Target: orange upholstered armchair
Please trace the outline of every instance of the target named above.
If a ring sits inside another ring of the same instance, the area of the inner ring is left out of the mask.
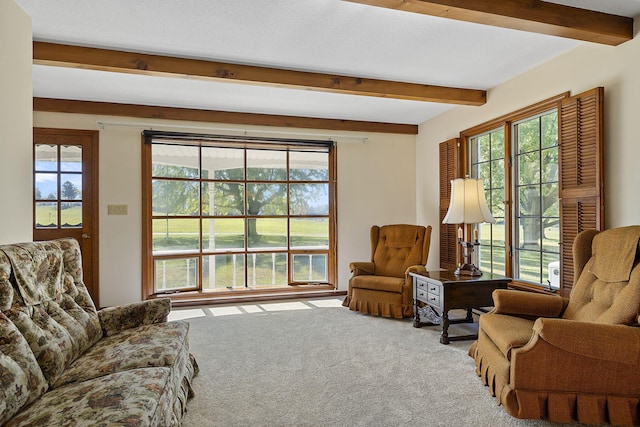
[[[371,262],[350,262],[350,269],[353,275],[349,281],[348,294],[342,305],[355,311],[378,316],[398,318],[413,316],[413,290],[410,272],[425,272],[430,244],[431,232],[431,227],[401,224],[396,225],[374,226],[370,229],[371,251]]]
[[[479,318],[479,338],[468,351],[475,360],[477,374],[508,413],[518,418],[541,419],[567,423],[573,420],[590,424],[610,423],[615,425],[634,426],[640,425],[640,271],[639,255],[640,225],[603,231],[587,230],[577,236],[573,244],[574,270],[574,284],[569,298],[508,290],[494,290],[494,311]]]

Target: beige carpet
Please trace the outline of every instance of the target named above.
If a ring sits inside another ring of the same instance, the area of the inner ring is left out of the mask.
[[[411,320],[393,320],[362,315],[341,307],[338,298],[200,309],[174,310],[171,318],[187,318],[191,324],[190,336],[192,352],[198,360],[200,372],[193,383],[197,396],[190,400],[184,422],[185,427],[226,426],[515,426],[559,426],[552,422],[513,419],[499,407],[475,374],[473,360],[466,354],[471,341],[458,341],[446,346],[439,343],[439,329],[435,327],[412,328]]]

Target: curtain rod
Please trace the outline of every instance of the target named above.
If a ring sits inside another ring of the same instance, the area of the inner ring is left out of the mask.
[[[259,136],[263,134],[315,137],[322,138],[327,138],[334,142],[344,139],[355,140],[364,143],[368,142],[369,138],[365,136],[360,136],[337,134],[328,134],[305,132],[275,131],[264,130],[246,129],[206,126],[195,126],[174,124],[162,124],[145,122],[109,121],[103,121],[99,120],[95,122],[101,129],[108,127],[118,127],[147,128],[148,130],[177,129],[219,132],[234,132],[239,134],[239,136]]]

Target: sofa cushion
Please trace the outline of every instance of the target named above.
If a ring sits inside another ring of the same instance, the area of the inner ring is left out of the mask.
[[[189,323],[185,321],[176,321],[165,323],[153,324],[125,330],[115,335],[104,338],[73,363],[69,367],[56,382],[54,387],[59,387],[70,382],[79,382],[121,371],[145,367],[175,366],[177,359],[184,363],[188,357],[188,337]]]
[[[13,286],[9,280],[11,272],[11,265],[9,260],[4,253],[0,251],[0,311],[4,311],[8,310],[12,306],[14,298],[14,291]]]
[[[143,368],[114,373],[103,377],[69,385],[51,390],[7,423],[5,427],[30,426],[154,426],[176,425],[176,418],[172,411],[174,392],[169,386],[170,368]]]
[[[42,395],[47,390],[48,385],[28,344],[18,329],[4,314],[0,311],[0,426],[23,407]]]

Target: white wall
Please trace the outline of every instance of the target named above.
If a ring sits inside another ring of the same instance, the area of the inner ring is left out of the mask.
[[[0,128],[2,132],[0,139],[0,184],[0,200],[2,204],[0,211],[0,244],[28,241],[32,241],[32,197],[33,193],[32,176],[32,49],[31,19],[13,0],[1,0],[0,5],[0,57],[2,61],[0,68]]]
[[[420,125],[417,141],[417,174],[418,222],[438,224],[438,143],[459,136],[458,132],[567,91],[574,95],[598,86],[605,87],[605,220],[607,228],[636,224],[640,224],[640,199],[637,195],[640,187],[640,134],[638,126],[640,118],[640,37],[636,36],[633,40],[616,47],[585,44],[553,59],[489,91],[487,104],[481,107],[458,107]],[[439,247],[432,248],[431,261],[439,260]]]
[[[313,138],[313,133],[325,139],[330,135],[337,141],[338,185],[338,282],[339,290],[346,290],[350,273],[348,269],[349,262],[369,260],[369,229],[371,225],[398,222],[414,223],[416,219],[415,136],[411,135],[393,135],[283,129],[149,120],[153,128],[202,133],[211,128],[211,133],[225,133],[214,128],[220,126],[229,129],[247,130],[258,136],[260,129],[271,136],[294,137],[297,130],[304,139]],[[141,300],[141,223],[141,132],[152,127],[140,125],[140,120],[128,120],[123,118],[36,112],[34,116],[34,126],[41,127],[100,130],[99,148],[100,297],[101,305],[107,306]],[[108,204],[128,204],[128,216],[107,216]],[[231,130],[229,134],[245,133]],[[101,126],[97,122],[108,123]]]

